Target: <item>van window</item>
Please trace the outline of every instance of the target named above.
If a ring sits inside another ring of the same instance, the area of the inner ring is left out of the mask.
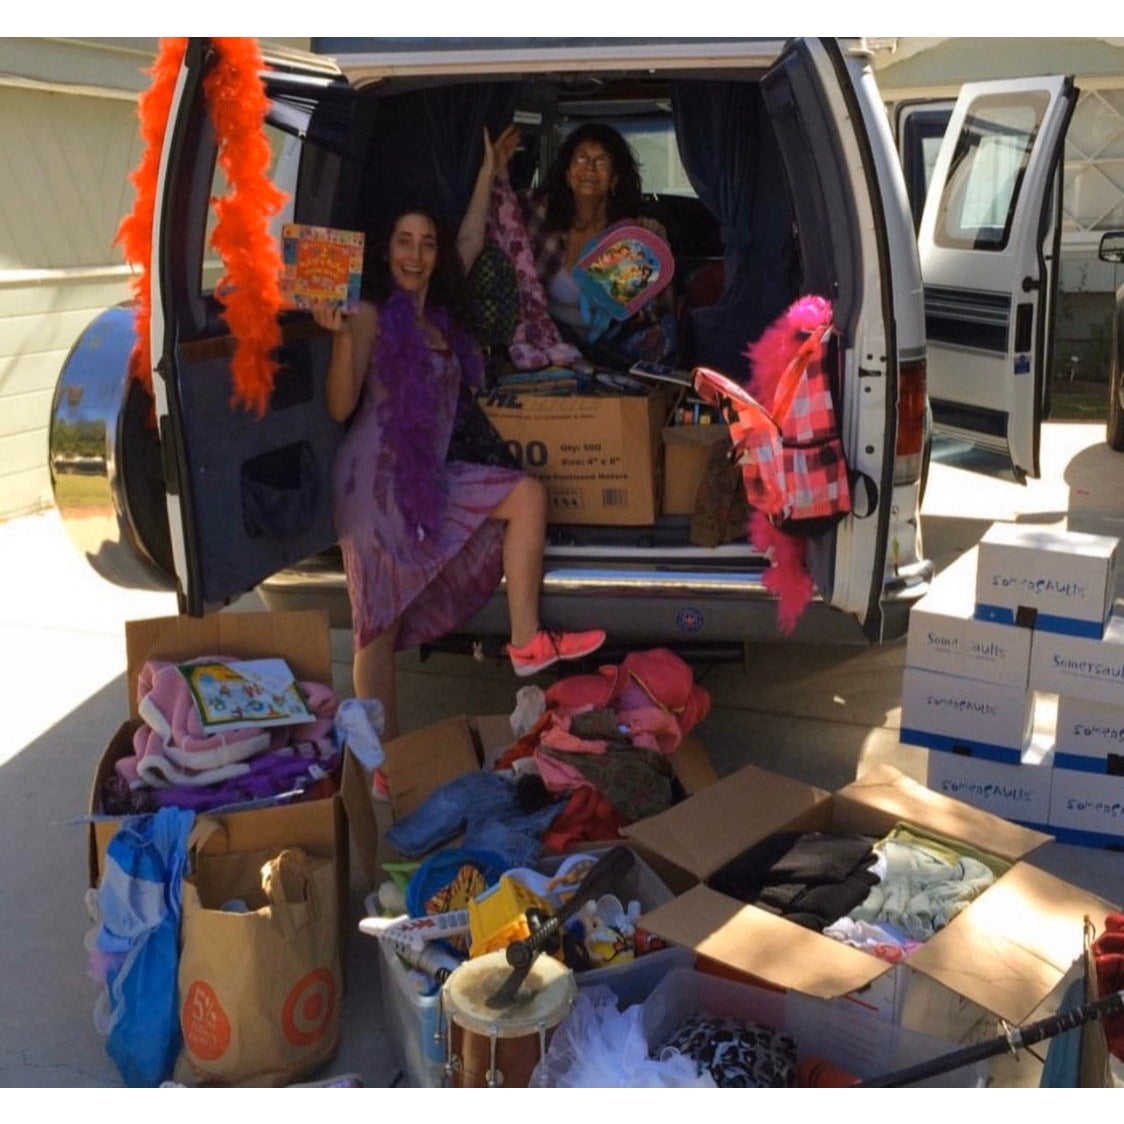
[[[271,161],[266,173],[272,181],[286,196],[286,201],[270,223],[271,232],[280,245],[281,225],[292,221],[293,207],[303,145],[300,140],[266,123],[263,128],[271,149]],[[200,294],[205,296],[212,293],[221,275],[222,265],[210,242],[218,219],[212,206],[207,208],[201,275],[199,279]],[[213,170],[210,198],[222,198],[228,190],[228,183],[217,158]]]
[[[903,118],[901,142],[901,156],[915,232],[919,230],[926,197],[939,151],[952,111],[952,102],[937,106],[921,108],[911,106]]]
[[[957,141],[933,234],[937,245],[952,248],[1000,251],[1006,248],[1022,180],[1049,97],[1044,93],[1035,98],[1021,97],[1017,105],[1005,95],[983,96],[972,103]]]
[[[640,164],[644,189],[648,194],[697,197],[680,159],[673,125],[670,119],[636,121],[625,119],[608,122],[617,128],[630,144]]]

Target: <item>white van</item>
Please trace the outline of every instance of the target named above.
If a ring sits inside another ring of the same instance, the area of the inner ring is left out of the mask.
[[[855,40],[639,39],[321,39],[310,55],[270,55],[264,78],[272,106],[267,126],[278,154],[274,178],[291,198],[281,220],[369,230],[409,176],[443,191],[451,212],[464,205],[476,170],[482,128],[521,121],[528,149],[514,173],[529,184],[572,124],[591,117],[618,125],[641,158],[647,204],[667,228],[680,279],[707,262],[720,263],[724,287],[708,306],[685,310],[679,367],[701,362],[744,376],[740,352],[792,298],[815,292],[833,303],[836,331],[827,359],[855,497],[855,512],[810,541],[808,556],[818,595],[794,635],[882,641],[904,634],[910,605],[925,591],[933,569],[924,554],[919,508],[930,434],[929,407],[982,420],[988,439],[1009,449],[1015,470],[1036,476],[1039,407],[1046,374],[1056,254],[1050,251],[1058,163],[1076,92],[1068,80],[1006,83],[1002,94],[973,92],[957,110],[936,166],[948,189],[933,192],[920,237],[934,247],[922,270],[899,158],[868,60]],[[190,41],[163,149],[154,231],[153,349],[156,426],[144,390],[124,378],[133,332],[129,309],[109,309],[79,339],[61,374],[53,410],[51,456],[57,504],[96,569],[117,582],[175,587],[184,613],[202,614],[257,586],[270,606],[328,605],[336,627],[348,626],[347,602],[331,518],[331,464],[341,432],[324,407],[323,386],[330,344],[305,313],[284,313],[279,376],[264,418],[230,406],[232,340],[213,295],[207,247],[215,172],[215,140],[201,88],[215,55],[206,40]],[[717,655],[776,632],[775,604],[760,580],[769,560],[743,538],[711,548],[691,544],[688,516],[658,516],[649,526],[551,526],[540,610],[549,628],[602,625],[620,645],[660,644]],[[503,589],[449,644],[498,652],[508,625]],[[104,518],[78,521],[70,497],[78,472],[106,495]]]

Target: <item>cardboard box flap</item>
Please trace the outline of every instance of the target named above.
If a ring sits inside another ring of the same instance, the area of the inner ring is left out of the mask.
[[[909,966],[1011,1023],[1023,1023],[1084,954],[1084,917],[1102,918],[1114,908],[1106,901],[1027,863],[1019,863],[910,957]]]
[[[773,984],[825,999],[835,998],[866,987],[892,966],[864,952],[749,905],[743,905],[700,884],[666,904],[639,917],[638,926],[673,943],[694,949],[698,953]]]
[[[902,820],[922,825],[949,838],[970,841],[975,848],[1014,862],[1051,840],[1052,836],[1020,826],[993,814],[935,792],[890,766],[882,763],[836,793],[835,825],[837,830],[879,835],[884,829],[877,820],[890,827],[893,821]]]
[[[326,610],[302,610],[291,612],[215,613],[201,618],[182,616],[126,621],[127,683],[130,715],[137,715],[136,685],[140,670],[148,659],[175,661],[213,655],[249,658],[279,657],[286,660],[297,679],[332,685],[332,677],[329,619]]]
[[[625,827],[622,832],[643,847],[700,879],[706,877],[754,843],[780,829],[802,814],[830,799],[830,793],[747,765],[715,784],[711,784],[668,810]]]
[[[704,743],[693,734],[687,734],[670,758],[677,778],[688,796],[692,795],[715,783],[718,779]]]
[[[476,716],[472,723],[479,745],[482,767],[491,768],[494,764],[516,741],[516,736],[512,728],[510,715],[484,715]]]
[[[395,738],[384,746],[386,757],[384,764],[394,819],[399,820],[415,811],[428,796],[447,783],[466,773],[475,772],[480,768],[475,739],[468,718],[464,715],[458,715]]]

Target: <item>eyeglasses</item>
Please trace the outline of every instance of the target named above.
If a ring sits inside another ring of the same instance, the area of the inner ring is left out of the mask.
[[[578,168],[585,170],[592,168],[598,171],[605,171],[611,169],[611,159],[605,155],[600,155],[592,157],[585,153],[578,153],[572,158],[571,165]]]

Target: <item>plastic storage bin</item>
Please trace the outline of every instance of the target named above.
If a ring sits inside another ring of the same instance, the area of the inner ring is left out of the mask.
[[[384,941],[378,941],[379,975],[387,1033],[409,1085],[416,1087],[440,1087],[443,1083],[446,1052],[445,1029],[442,1023],[440,989],[436,987],[431,994],[419,993],[416,978]],[[609,987],[617,996],[622,1007],[640,1003],[670,970],[692,966],[694,959],[693,951],[668,947],[624,963],[575,974],[575,980],[579,988],[599,984]],[[638,854],[631,868],[615,892],[622,901],[638,900],[645,912],[671,899],[671,892]],[[566,856],[556,856],[539,865],[549,873]],[[599,853],[600,848],[589,848],[590,853]]]

